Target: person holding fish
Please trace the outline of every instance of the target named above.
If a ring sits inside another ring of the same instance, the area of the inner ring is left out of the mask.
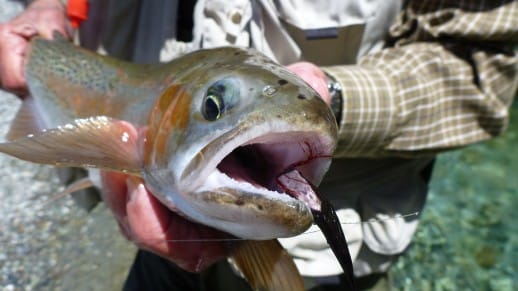
[[[305,289],[322,290],[351,287],[351,276],[357,289],[390,288],[386,278],[387,269],[410,244],[426,200],[427,189],[436,154],[492,138],[504,132],[509,109],[518,87],[518,60],[513,49],[518,41],[518,1],[457,1],[451,4],[440,1],[333,1],[199,0],[195,4],[185,1],[119,1],[92,1],[85,20],[78,29],[81,46],[139,63],[168,62],[186,53],[203,49],[231,46],[256,49],[304,80],[316,91],[330,108],[338,125],[337,145],[330,168],[317,191],[332,202],[346,238],[353,269],[346,271],[326,242],[329,238],[313,231],[280,240],[303,276]],[[246,286],[225,258],[239,252],[239,240],[207,222],[211,227],[196,223],[177,214],[143,181],[125,173],[105,171],[101,174],[104,200],[112,210],[125,236],[141,247],[124,289],[243,290]],[[57,0],[35,0],[20,15],[8,23],[0,24],[0,80],[2,87],[23,98],[29,95],[25,71],[27,52],[31,39],[37,36],[54,39],[53,30],[70,39],[72,34],[65,7]],[[309,180],[304,186],[312,186],[307,172],[287,168],[275,177],[276,187],[299,193],[301,188],[284,182]],[[272,69],[281,79],[264,94],[273,94],[286,83],[296,84],[283,69]],[[272,164],[263,164],[253,155],[240,151],[243,161],[264,166],[261,171],[271,170]],[[256,169],[238,168],[237,173],[229,166],[227,171],[246,180]],[[139,135],[139,129],[125,123],[120,124],[130,139]],[[218,119],[221,111],[204,111],[204,117]],[[203,106],[218,109],[218,102],[211,101]],[[308,156],[321,158],[308,146]],[[298,197],[310,206],[312,199]],[[219,167],[232,163],[224,158]],[[253,176],[256,182],[264,177]]]

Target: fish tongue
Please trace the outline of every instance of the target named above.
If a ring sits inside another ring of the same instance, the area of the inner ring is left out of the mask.
[[[321,229],[328,243],[340,264],[344,272],[345,278],[345,284],[352,290],[358,290],[355,286],[353,268],[351,257],[347,246],[347,242],[338,218],[334,209],[331,203],[323,197],[317,193],[316,188],[306,179],[302,175],[298,170],[292,170],[277,177],[277,182],[280,188],[288,194],[302,201],[311,209],[315,224]]]

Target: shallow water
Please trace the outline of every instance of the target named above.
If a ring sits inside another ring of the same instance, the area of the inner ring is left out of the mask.
[[[517,290],[518,286],[518,209],[518,150],[518,101],[512,109],[510,126],[504,135],[491,141],[440,155],[437,161],[431,184],[431,189],[418,231],[409,250],[398,262],[391,272],[394,284],[399,290]]]

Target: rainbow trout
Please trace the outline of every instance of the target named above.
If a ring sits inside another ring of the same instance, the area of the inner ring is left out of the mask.
[[[139,65],[96,54],[59,39],[52,41],[34,38],[28,55],[26,78],[32,97],[24,101],[8,135],[9,142],[0,144],[0,151],[30,162],[116,171],[140,177],[154,196],[170,209],[188,219],[254,242],[237,252],[236,262],[252,266],[251,277],[263,272],[264,268],[275,268],[276,261],[287,256],[271,255],[271,250],[281,246],[268,240],[301,234],[313,223],[312,205],[294,186],[287,191],[279,181],[285,179],[287,173],[295,171],[310,185],[318,185],[329,166],[336,143],[337,129],[333,114],[313,89],[295,75],[255,51],[236,48],[222,48],[193,52],[165,64]],[[257,288],[293,290],[301,288],[300,274],[297,282],[290,281],[283,272],[296,272],[293,262],[287,262],[288,267],[271,271],[282,281],[271,283],[272,279],[247,278]],[[273,262],[268,266],[252,255],[255,251]],[[127,133],[127,122],[139,130],[136,136]]]

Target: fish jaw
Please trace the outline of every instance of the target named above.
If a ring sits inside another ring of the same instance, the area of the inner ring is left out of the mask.
[[[192,220],[229,233],[241,238],[259,240],[293,236],[301,233],[311,226],[313,219],[310,208],[301,200],[282,191],[277,182],[277,177],[292,169],[299,169],[315,185],[319,183],[330,164],[335,144],[333,136],[324,132],[302,131],[300,127],[287,124],[284,127],[275,122],[277,129],[267,125],[260,127],[255,126],[247,130],[240,128],[223,135],[205,147],[197,157],[202,159],[193,159],[184,172],[177,191],[171,192],[174,187],[151,190],[159,199],[170,208]],[[155,185],[163,185],[168,178],[164,178],[162,183],[151,183]],[[157,177],[154,170],[155,176],[146,180],[151,181]]]
[[[330,148],[325,148],[323,143],[313,135],[296,132],[286,132],[274,134],[270,133],[254,139],[243,145],[236,148],[230,153],[221,152],[222,159],[204,181],[197,192],[192,192],[193,201],[200,213],[211,213],[204,223],[231,233],[240,237],[252,239],[268,239],[293,236],[302,233],[313,223],[312,211],[304,201],[281,190],[277,182],[277,177],[293,168],[299,169],[318,183],[329,166],[331,161]],[[216,154],[215,161],[219,159]]]
[[[281,193],[259,188],[253,188],[247,183],[234,182],[229,176],[216,172],[208,179],[228,183],[228,187],[222,187],[208,191],[194,193],[194,199],[192,203],[200,213],[210,213],[210,215],[202,217],[202,223],[224,231],[240,238],[258,240],[264,240],[282,237],[289,237],[300,234],[309,228],[313,221],[312,214],[303,202]]]

